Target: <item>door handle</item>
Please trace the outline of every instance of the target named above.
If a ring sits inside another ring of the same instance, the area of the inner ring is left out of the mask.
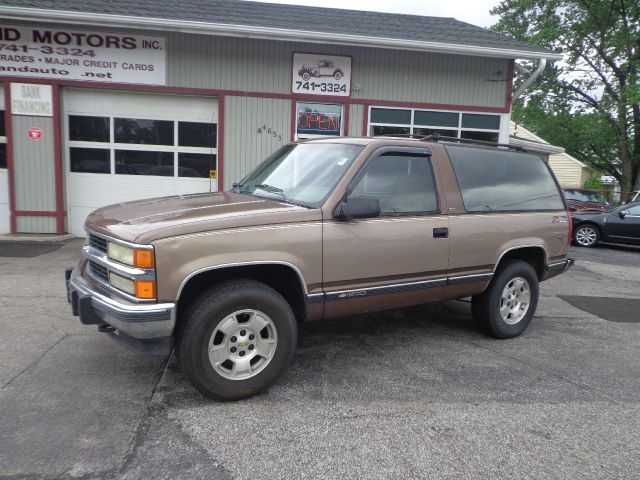
[[[441,228],[434,228],[433,231],[433,238],[448,238],[449,231],[447,227],[443,227]]]

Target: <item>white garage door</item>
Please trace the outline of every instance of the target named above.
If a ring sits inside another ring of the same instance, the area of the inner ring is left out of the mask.
[[[167,95],[140,93],[109,92],[85,89],[66,89],[63,94],[67,207],[69,231],[75,235],[84,236],[83,224],[88,214],[97,208],[110,204],[158,196],[215,191],[217,187],[217,142],[218,106],[215,98],[184,95]]]

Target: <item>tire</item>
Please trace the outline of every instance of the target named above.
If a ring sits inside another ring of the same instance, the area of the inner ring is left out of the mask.
[[[179,365],[186,376],[197,389],[208,397],[219,400],[235,400],[250,397],[264,390],[274,383],[289,363],[295,351],[297,342],[297,323],[291,308],[285,299],[277,292],[265,284],[251,280],[234,280],[217,285],[206,292],[194,303],[185,315],[184,324],[177,344]]]
[[[310,74],[308,72],[304,72],[302,75],[302,77],[304,81],[308,81],[310,78]]]
[[[600,240],[600,231],[595,225],[591,224],[581,224],[574,229],[573,236],[574,243],[578,246],[591,248],[596,246]]]
[[[343,73],[339,71],[335,71],[337,72],[334,72],[334,79],[337,81],[341,79],[343,75]]]
[[[516,260],[506,260],[500,266],[485,292],[472,298],[472,311],[473,317],[485,333],[499,339],[504,339],[517,337],[525,331],[531,321],[537,306],[539,294],[539,284],[537,275],[532,266],[524,261]]]

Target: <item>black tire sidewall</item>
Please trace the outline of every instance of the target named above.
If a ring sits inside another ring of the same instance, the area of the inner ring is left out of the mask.
[[[489,288],[486,307],[487,308],[486,317],[487,326],[491,334],[498,338],[512,338],[518,336],[524,332],[530,323],[533,316],[536,310],[539,296],[539,282],[536,274],[533,268],[527,263],[520,261],[515,261],[510,263],[498,272]],[[502,292],[505,287],[510,281],[517,277],[522,277],[528,282],[531,293],[531,297],[529,307],[525,317],[515,324],[511,325],[505,322],[500,313],[500,303]]]
[[[297,342],[297,326],[295,318],[286,300],[279,294],[266,285],[256,282],[244,283],[231,282],[220,288],[211,290],[192,310],[180,342],[180,357],[182,369],[196,388],[209,397],[221,400],[233,400],[249,397],[269,387],[284,370],[294,354]],[[275,325],[278,341],[276,350],[268,365],[256,376],[243,380],[230,380],[217,373],[209,361],[208,352],[208,343],[219,322],[232,313],[243,309],[252,309],[260,311],[269,316]]]

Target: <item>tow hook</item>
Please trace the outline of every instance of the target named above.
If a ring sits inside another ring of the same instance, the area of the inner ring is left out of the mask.
[[[105,323],[98,325],[98,331],[104,333],[113,333],[117,330],[112,326],[111,326]]]

